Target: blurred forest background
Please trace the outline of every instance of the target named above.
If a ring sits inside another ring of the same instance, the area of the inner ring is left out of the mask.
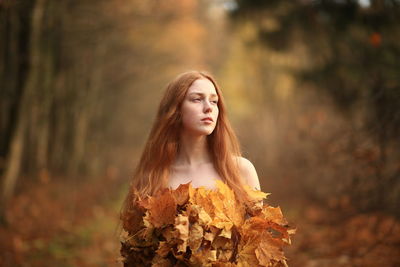
[[[54,1],[44,0],[0,0],[0,252],[0,266],[119,266],[118,213],[129,184],[129,180],[148,134],[165,86],[178,73],[191,69],[206,70],[214,74],[227,100],[228,114],[241,141],[244,156],[254,162],[264,192],[272,193],[268,200],[271,205],[280,206],[290,222],[298,228],[292,244],[286,251],[290,266],[400,266],[400,137],[400,0],[293,0],[289,1],[267,0],[107,0]]]

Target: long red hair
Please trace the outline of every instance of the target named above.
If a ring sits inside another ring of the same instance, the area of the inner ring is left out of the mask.
[[[200,71],[189,71],[179,75],[167,85],[167,87],[159,106],[155,121],[153,125],[139,162],[135,170],[128,194],[123,205],[120,216],[123,223],[123,229],[129,229],[129,224],[132,219],[136,192],[141,196],[154,195],[159,189],[167,187],[170,166],[176,158],[179,146],[179,135],[182,128],[181,121],[181,105],[183,102],[187,91],[194,81],[198,79],[208,79],[213,83],[219,98],[218,104],[219,112],[217,123],[213,132],[207,136],[207,141],[212,161],[216,170],[220,174],[221,178],[234,192],[239,201],[244,201],[249,198],[244,188],[236,158],[241,156],[240,146],[237,138],[230,124],[226,114],[226,109],[222,93],[214,78],[210,74]]]

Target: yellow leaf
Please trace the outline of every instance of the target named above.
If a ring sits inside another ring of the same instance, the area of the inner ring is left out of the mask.
[[[214,204],[210,198],[209,195],[211,191],[212,190],[208,190],[203,187],[196,188],[192,188],[190,185],[189,190],[189,202],[196,205],[200,205],[211,217],[214,215],[214,211],[215,207]]]
[[[209,261],[215,261],[216,259],[216,252],[218,251],[214,250],[209,250],[209,254],[208,252],[206,256]]]
[[[219,236],[224,237],[228,239],[230,239],[232,234],[231,229],[233,225],[230,225],[228,229],[228,227],[224,227],[219,235]]]
[[[212,242],[214,240],[215,236],[215,234],[211,232],[206,232],[204,235],[204,239]]]
[[[242,225],[244,221],[244,215],[245,211],[244,206],[239,204],[236,199],[233,191],[228,186],[228,185],[219,180],[216,181],[218,191],[216,191],[215,196],[210,196],[212,199],[215,206],[215,203],[220,203],[219,207],[216,206],[216,210],[220,211],[224,213],[225,217],[229,218],[236,226]]]
[[[178,252],[186,252],[187,243],[189,235],[189,223],[188,216],[179,214],[176,218],[175,221],[175,229],[177,230],[178,234],[178,239],[181,240],[180,244],[178,244]]]
[[[150,222],[151,218],[150,220],[150,215],[149,211],[146,211],[145,216],[143,218],[143,223],[146,228],[150,228],[153,227],[152,223]]]
[[[189,207],[188,208],[189,213],[191,217],[192,217],[196,220],[198,220],[199,224],[203,226],[208,226],[212,220],[210,216],[204,209],[204,208],[199,205],[196,205],[194,204]]]
[[[262,210],[263,217],[268,220],[280,225],[286,225],[287,223],[286,219],[284,219],[282,212],[279,206],[275,208],[270,206],[264,206]]]
[[[197,251],[201,244],[203,239],[203,229],[198,222],[194,223],[195,224],[190,225],[189,235],[189,239],[188,243],[192,251]]]
[[[252,199],[255,202],[259,202],[266,198],[270,195],[270,193],[266,193],[259,190],[252,189],[252,188],[247,185],[244,185],[245,189],[248,194]]]

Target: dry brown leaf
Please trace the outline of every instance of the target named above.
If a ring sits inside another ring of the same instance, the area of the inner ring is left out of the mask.
[[[212,220],[210,216],[204,209],[204,208],[199,205],[197,205],[193,204],[188,207],[188,213],[189,213],[191,218],[192,218],[196,221],[198,221],[200,225],[207,228],[211,222]]]
[[[171,248],[170,244],[169,244],[165,241],[160,241],[158,248],[156,252],[158,255],[162,257],[166,257],[171,250]]]
[[[255,250],[255,254],[257,258],[260,265],[264,266],[268,266],[271,262],[273,260],[278,261],[285,260],[285,258],[282,249],[282,241],[271,237],[271,236],[267,233],[263,235],[263,238],[261,238],[258,246]]]
[[[254,238],[249,238],[242,242],[240,242],[238,250],[238,255],[237,266],[240,267],[254,267],[259,266],[257,257],[256,256],[255,251],[257,248],[258,241],[256,237],[252,237]]]
[[[161,230],[161,234],[164,239],[168,242],[170,242],[174,239],[177,238],[177,235],[174,229],[174,226],[170,225],[171,226],[166,227]]]
[[[126,217],[124,221],[123,222],[123,228],[128,232],[131,234],[134,234],[143,227],[142,217],[143,217],[145,210],[136,205],[134,205],[133,209],[128,212]]]
[[[217,256],[218,260],[223,262],[233,264],[229,262],[229,261],[233,253],[232,249],[225,249],[227,250],[222,249],[218,249],[217,252]],[[231,266],[233,265],[229,265],[227,266]],[[224,266],[223,264],[222,266]]]
[[[230,238],[226,238],[221,236],[217,236],[212,243],[212,247],[216,249],[233,249],[231,240]]]
[[[189,239],[188,244],[192,251],[197,251],[201,245],[203,239],[203,235],[204,231],[200,224],[196,222],[195,224],[190,225],[189,234]]]
[[[215,236],[215,234],[211,232],[206,232],[204,235],[204,239],[212,242],[214,240]]]
[[[277,224],[282,225],[287,225],[288,222],[286,220],[283,216],[282,212],[279,206],[275,208],[270,206],[267,206],[267,205],[263,207],[262,212],[264,218]]]
[[[153,258],[151,267],[171,267],[173,266],[172,262],[168,259],[166,259],[158,255],[157,255]]]
[[[254,232],[258,235],[260,234],[267,229],[268,226],[270,225],[268,221],[262,218],[256,217],[251,217],[245,222],[241,229],[241,231],[244,235],[244,233],[248,234],[252,232]]]
[[[178,245],[178,252],[186,252],[186,249],[189,236],[189,223],[188,216],[179,214],[175,219],[175,230],[176,228],[178,234],[177,237],[180,241]]]
[[[212,266],[212,262],[214,262],[217,260],[216,253],[217,255],[217,251],[209,248],[205,248],[200,250],[195,253],[193,253],[190,259],[191,266]]]
[[[149,210],[149,217],[148,221],[155,227],[161,227],[170,224],[174,224],[176,212],[177,205],[175,200],[170,191],[168,190],[161,193],[159,197],[155,198],[156,197],[150,197],[148,212]]]
[[[176,201],[177,205],[184,205],[189,199],[189,187],[191,183],[191,182],[188,183],[179,185],[179,187],[175,190],[172,191],[172,194]]]

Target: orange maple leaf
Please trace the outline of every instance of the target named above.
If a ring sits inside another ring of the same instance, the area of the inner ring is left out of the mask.
[[[176,212],[177,205],[175,200],[170,191],[165,191],[157,197],[150,197],[148,205],[149,217],[149,222],[156,227],[160,227],[169,224],[174,224]]]
[[[189,187],[191,186],[191,182],[184,184],[180,184],[178,188],[172,191],[172,194],[175,199],[177,204],[180,205],[182,205],[186,203],[189,199]]]

